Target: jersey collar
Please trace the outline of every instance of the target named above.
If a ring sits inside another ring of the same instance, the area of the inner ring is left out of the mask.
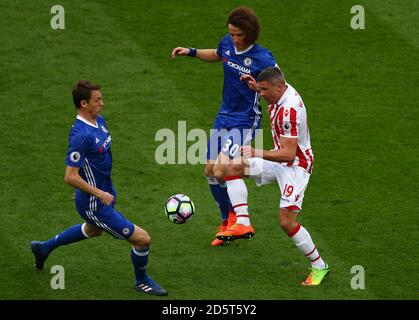
[[[236,56],[237,55],[243,54],[247,52],[253,48],[254,44],[251,45],[246,49],[242,51],[237,51],[237,50],[234,44],[233,44]]]
[[[80,115],[78,113],[77,118],[77,119],[85,123],[86,124],[95,128],[98,128],[98,125],[96,121],[96,125],[93,124],[88,121]]]

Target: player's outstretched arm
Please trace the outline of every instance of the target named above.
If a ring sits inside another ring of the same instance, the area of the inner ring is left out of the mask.
[[[203,61],[210,62],[217,62],[223,60],[217,54],[215,49],[195,49],[196,51],[195,57]],[[178,56],[187,56],[191,54],[191,48],[179,47],[177,47],[172,50],[172,58],[175,59],[177,55]]]
[[[111,204],[114,200],[114,196],[97,188],[90,185],[84,180],[81,177],[78,173],[79,167],[74,167],[66,166],[66,169],[64,181],[68,184],[86,193],[91,194],[95,196],[106,205]]]

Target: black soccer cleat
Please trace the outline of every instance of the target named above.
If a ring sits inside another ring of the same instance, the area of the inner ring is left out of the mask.
[[[163,296],[168,295],[168,291],[164,289],[157,285],[151,278],[147,276],[145,280],[136,284],[134,288],[138,291],[152,295]]]
[[[42,270],[44,266],[44,263],[48,256],[49,255],[46,255],[42,254],[41,249],[43,242],[37,241],[32,241],[30,245],[31,250],[35,257],[35,265],[37,270]]]

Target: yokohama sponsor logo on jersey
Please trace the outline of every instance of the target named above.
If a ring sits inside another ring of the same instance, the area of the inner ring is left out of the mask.
[[[242,66],[232,62],[228,60],[227,61],[228,66],[229,66],[239,71],[244,73],[251,74],[251,70],[248,68],[246,68]]]

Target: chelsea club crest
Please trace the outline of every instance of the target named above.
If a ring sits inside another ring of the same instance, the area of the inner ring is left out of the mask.
[[[243,61],[244,65],[248,67],[249,66],[252,64],[252,59],[248,57],[246,57]]]

